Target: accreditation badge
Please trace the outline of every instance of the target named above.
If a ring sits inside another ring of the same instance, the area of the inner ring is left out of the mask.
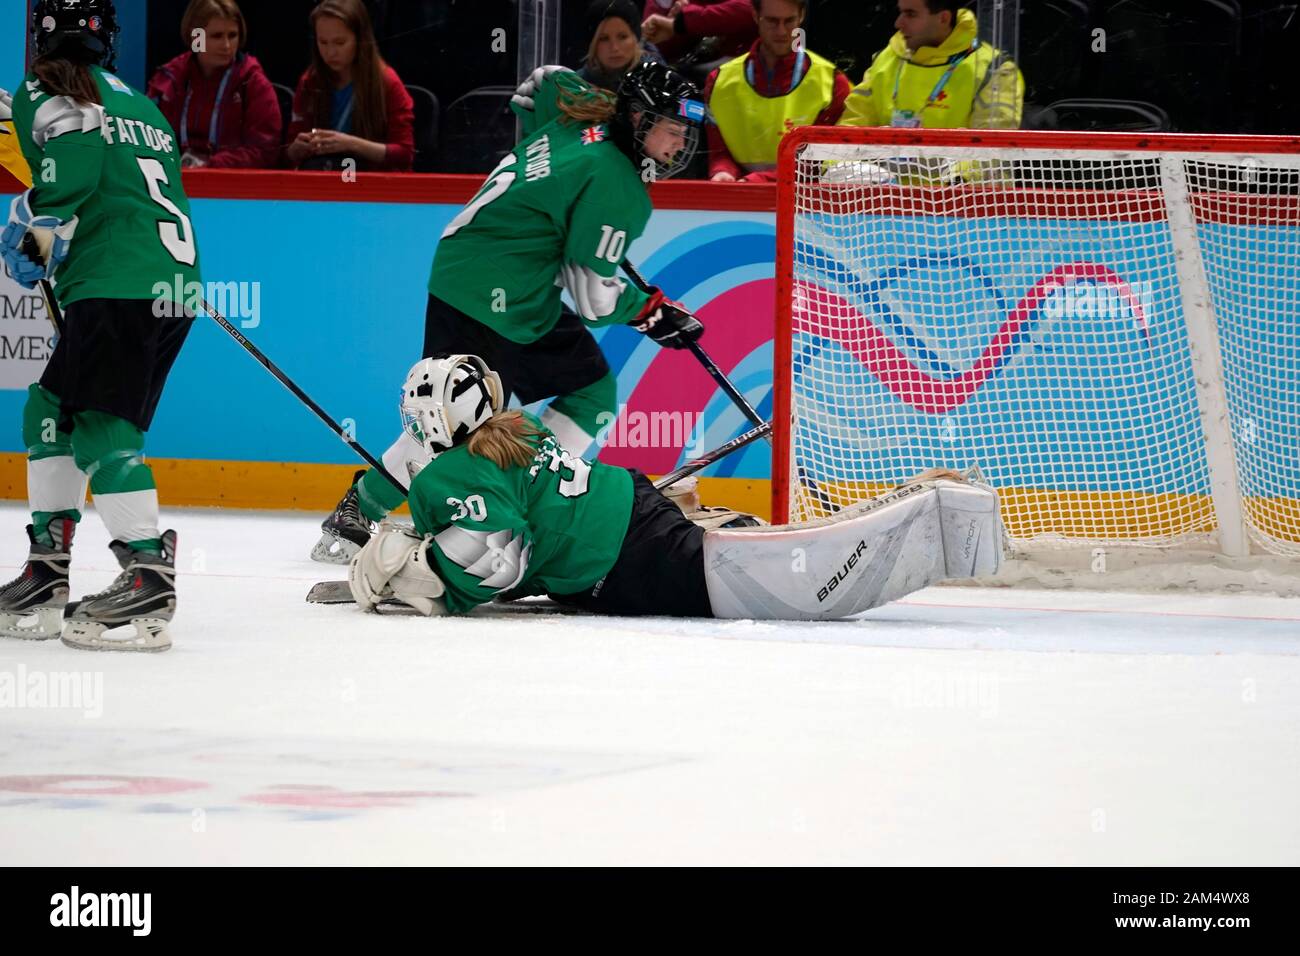
[[[898,128],[921,128],[922,124],[922,118],[910,110],[905,110],[895,109],[892,114],[890,126]]]

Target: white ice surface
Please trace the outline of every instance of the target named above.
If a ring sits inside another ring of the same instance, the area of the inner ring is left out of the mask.
[[[167,516],[180,531],[180,604],[172,651],[159,655],[108,655],[0,638],[0,678],[14,695],[0,710],[0,862],[12,864],[708,864],[1298,864],[1300,858],[1300,601],[1239,596],[1149,595],[934,589],[848,622],[814,625],[595,618],[515,607],[460,619],[379,616],[303,603],[309,584],[344,572],[306,560],[320,516],[191,511]],[[73,595],[104,586],[115,571],[102,526],[91,511],[75,547]],[[21,507],[0,507],[6,580],[25,553]],[[83,674],[92,698],[40,708],[35,688]]]

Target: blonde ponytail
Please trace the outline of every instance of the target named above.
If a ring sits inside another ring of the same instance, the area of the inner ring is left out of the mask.
[[[487,459],[502,469],[527,466],[536,454],[539,438],[543,433],[516,409],[497,413],[472,433],[467,442],[469,453]]]
[[[600,124],[609,122],[615,116],[617,100],[614,94],[605,90],[593,88],[587,88],[577,92],[561,87],[557,102],[558,109],[570,120],[582,124]]]

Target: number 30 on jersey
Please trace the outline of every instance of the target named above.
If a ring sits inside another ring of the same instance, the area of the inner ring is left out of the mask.
[[[450,517],[451,521],[460,520],[467,517],[479,523],[487,518],[487,511],[485,501],[481,495],[471,495],[463,500],[450,496],[446,501],[447,505],[455,509],[454,513]]]

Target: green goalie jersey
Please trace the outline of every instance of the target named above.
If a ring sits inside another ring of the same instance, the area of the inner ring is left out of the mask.
[[[178,147],[172,129],[153,102],[101,67],[91,68],[103,105],[83,105],[66,96],[50,96],[30,74],[12,98],[15,127],[34,180],[29,202],[34,214],[53,216],[64,222],[78,219],[65,260],[52,276],[57,298],[63,306],[88,298],[133,299],[179,298],[176,291],[199,281],[199,255],[187,198],[183,190]]]
[[[535,417],[524,415],[540,434],[531,464],[503,469],[461,445],[436,457],[412,481],[408,500],[417,532],[433,536],[428,549],[430,564],[446,584],[445,602],[452,613],[463,613],[501,593],[521,587],[529,593],[575,594],[591,588],[607,574],[617,560],[630,519],[633,493],[631,474],[624,469],[570,456]]]
[[[572,99],[592,95],[592,88],[571,71],[550,73],[535,92],[531,111],[513,103],[525,136],[489,177],[477,195],[447,226],[436,249],[429,285],[430,293],[516,343],[533,343],[552,329],[561,314],[561,290],[567,289],[580,317],[592,326],[625,324],[638,316],[648,296],[616,275],[628,247],[642,234],[651,213],[651,203],[639,170],[611,140],[608,126],[579,124],[562,115],[557,104],[562,93]]]

